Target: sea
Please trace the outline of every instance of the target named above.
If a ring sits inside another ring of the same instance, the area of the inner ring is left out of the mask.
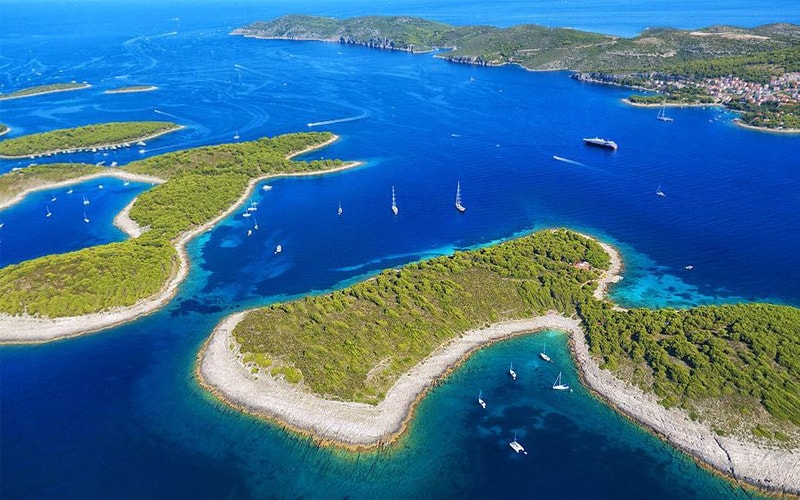
[[[88,89],[0,102],[0,122],[11,127],[10,137],[94,123],[133,120],[171,120],[186,128],[132,148],[0,162],[0,173],[54,161],[120,164],[170,151],[296,132],[326,130],[341,137],[335,144],[302,157],[360,161],[362,166],[333,175],[265,180],[253,191],[254,217],[243,218],[244,207],[189,243],[190,274],[168,306],[134,322],[90,335],[40,345],[0,347],[0,495],[4,498],[503,498],[713,499],[750,498],[757,494],[711,473],[596,399],[581,385],[563,333],[552,331],[511,339],[476,353],[424,397],[407,432],[397,443],[376,451],[355,453],[327,447],[225,406],[198,385],[194,373],[195,357],[215,325],[231,312],[337,289],[407,263],[500,242],[543,228],[568,227],[596,236],[620,248],[625,262],[624,279],[611,290],[612,299],[627,307],[675,307],[759,301],[800,306],[800,211],[799,136],[746,130],[734,124],[735,114],[716,107],[669,108],[673,122],[657,121],[655,109],[630,107],[622,102],[631,90],[578,82],[566,72],[531,72],[515,66],[488,68],[446,63],[432,53],[412,54],[317,42],[266,41],[228,35],[246,23],[296,13],[341,17],[375,14],[417,16],[459,25],[536,23],[631,37],[649,27],[753,26],[776,22],[800,23],[800,5],[795,1],[766,1],[542,0],[384,1],[4,0],[0,10],[0,93],[48,83],[89,82]],[[31,193],[21,202],[0,211],[0,268],[37,257],[126,239],[112,224],[114,214],[151,185],[108,178]],[[613,139],[621,146],[614,152],[583,146],[583,136]],[[107,95],[104,91],[130,85],[156,85],[152,92]],[[574,390],[560,393],[549,388],[560,371]],[[467,211],[461,215],[453,207],[457,182]],[[529,453],[517,454],[507,445],[515,437]],[[542,364],[536,355],[544,348],[555,362]],[[389,211],[394,187],[400,214]],[[514,383],[506,375],[511,362],[519,376]]]

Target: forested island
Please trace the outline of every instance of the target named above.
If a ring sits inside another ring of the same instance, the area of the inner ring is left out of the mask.
[[[305,174],[326,171],[351,165],[337,160],[298,162],[289,159],[292,155],[330,143],[336,137],[329,133],[298,133],[248,142],[203,147],[156,156],[113,169],[119,175],[133,175],[158,180],[160,184],[141,194],[129,210],[129,217],[143,231],[139,237],[122,242],[92,247],[69,253],[42,257],[0,269],[0,313],[4,322],[12,324],[17,317],[20,330],[24,330],[25,320],[64,318],[110,311],[131,306],[160,292],[175,278],[179,265],[187,267],[181,246],[192,236],[229,213],[240,202],[257,180],[268,176]],[[99,167],[88,165],[57,164],[31,167],[0,176],[0,184],[7,198],[18,197],[22,191],[74,176],[97,175]],[[80,331],[93,329],[87,322],[77,321],[73,329]]]
[[[412,17],[371,16],[345,19],[292,15],[265,22],[257,22],[235,30],[233,34],[261,38],[303,40],[318,40],[392,50],[416,52],[440,50],[435,56],[453,62],[490,66],[516,63],[530,70],[571,70],[580,80],[628,86],[658,92],[658,96],[632,96],[632,102],[666,102],[674,104],[720,104],[742,112],[741,121],[750,125],[772,129],[797,129],[800,122],[798,83],[800,72],[800,26],[789,24],[770,24],[749,29],[726,26],[714,26],[697,30],[649,29],[631,38],[584,32],[567,28],[550,28],[534,25],[521,25],[505,28],[486,26],[455,26]]]
[[[321,441],[359,447],[394,439],[404,426],[411,408],[428,386],[413,383],[427,375],[429,385],[485,341],[472,341],[476,335],[491,342],[513,335],[549,327],[571,331],[572,347],[588,385],[609,402],[691,454],[727,474],[765,487],[800,491],[795,473],[800,471],[800,461],[790,452],[800,446],[800,347],[800,309],[764,304],[709,306],[685,310],[622,310],[597,297],[598,281],[609,266],[609,256],[598,242],[568,230],[545,230],[488,248],[456,253],[384,271],[373,278],[341,290],[240,313],[222,322],[197,361],[200,380],[222,399],[239,408],[277,420],[284,426],[314,435]],[[374,437],[364,437],[361,430],[400,412]],[[462,354],[441,354],[451,348]],[[384,407],[384,397],[393,402]]]
[[[60,153],[69,153],[104,148],[130,147],[131,143],[156,137],[179,130],[183,127],[173,122],[148,121],[139,122],[117,122],[98,124],[66,129],[62,129],[27,135],[0,141],[0,158],[7,158],[11,159],[55,154]]]
[[[83,89],[91,87],[91,85],[87,83],[80,83],[73,82],[69,83],[50,84],[31,87],[4,94],[0,92],[0,100],[4,100],[28,97],[45,94]]]

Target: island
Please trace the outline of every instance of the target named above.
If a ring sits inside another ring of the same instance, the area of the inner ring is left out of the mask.
[[[168,303],[189,270],[184,247],[190,239],[208,229],[245,202],[258,181],[274,176],[315,175],[351,167],[359,163],[336,160],[292,161],[294,156],[332,143],[337,137],[329,133],[308,132],[233,144],[203,147],[160,155],[112,169],[91,170],[90,166],[69,167],[72,174],[83,168],[88,176],[114,175],[155,183],[154,187],[138,196],[114,221],[133,238],[125,241],[87,248],[70,253],[47,256],[0,268],[0,343],[38,343],[105,329],[149,313]],[[63,185],[85,181],[87,176],[62,180],[67,175],[57,173],[59,166],[36,166],[0,176],[0,186],[12,184],[14,179],[24,178],[27,185],[4,193],[8,200],[20,199],[29,189],[51,189],[53,180]]]
[[[70,153],[129,147],[138,142],[155,138],[165,134],[181,130],[183,126],[171,122],[149,121],[139,122],[115,122],[99,124],[26,135],[6,140],[0,142],[0,158],[10,159],[31,158],[62,153]]]
[[[132,85],[134,86],[129,86],[106,90],[104,93],[107,94],[115,94],[130,93],[145,92],[154,91],[158,89],[158,87],[150,85]]]
[[[291,15],[264,22],[256,22],[234,30],[231,34],[267,39],[314,40],[410,52],[436,51],[435,57],[452,62],[486,66],[516,64],[531,70],[570,70],[579,81],[618,85],[650,91],[656,94],[631,96],[630,102],[670,103],[675,105],[716,104],[741,112],[740,123],[761,129],[788,131],[800,131],[800,94],[797,83],[800,78],[800,25],[781,23],[748,28],[716,26],[695,30],[649,29],[632,38],[590,33],[567,28],[550,28],[534,25],[521,25],[504,28],[485,26],[455,26],[407,16],[373,16],[344,19],[298,15]]]
[[[692,456],[730,478],[770,491],[799,493],[800,487],[800,341],[795,334],[800,324],[800,310],[792,307],[758,304],[656,310],[624,310],[605,299],[605,287],[619,278],[621,258],[613,248],[565,228],[541,231],[490,247],[464,251],[387,270],[368,280],[334,292],[237,313],[221,321],[197,357],[196,374],[200,383],[229,406],[270,420],[290,430],[309,435],[316,443],[355,449],[385,446],[402,436],[417,404],[428,390],[473,351],[510,337],[551,328],[567,332],[585,384],[611,405]]]
[[[7,100],[28,97],[53,93],[71,91],[84,89],[92,87],[87,83],[82,83],[72,82],[70,83],[50,84],[31,87],[4,94],[0,93],[0,100]]]

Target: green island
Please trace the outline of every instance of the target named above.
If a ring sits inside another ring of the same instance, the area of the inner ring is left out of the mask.
[[[129,86],[121,87],[107,90],[103,93],[108,94],[132,93],[141,92],[145,92],[157,90],[158,87],[150,85],[133,85]]]
[[[325,398],[378,404],[397,380],[439,346],[466,331],[505,321],[534,317],[552,311],[582,320],[592,356],[622,380],[631,380],[646,392],[656,394],[664,407],[680,406],[696,419],[712,422],[715,433],[774,439],[793,446],[800,444],[800,337],[800,309],[764,304],[709,306],[684,310],[618,310],[592,296],[601,270],[608,268],[609,258],[597,242],[566,229],[539,232],[494,246],[437,258],[386,271],[369,280],[332,293],[269,306],[248,312],[231,333],[248,370],[283,378]]]
[[[18,90],[10,93],[4,94],[0,93],[0,100],[14,99],[52,93],[70,91],[83,89],[91,87],[91,85],[86,83],[80,83],[73,82],[69,83],[65,83],[41,85]]]
[[[40,156],[63,152],[75,152],[93,149],[128,145],[132,142],[152,138],[181,129],[180,125],[171,122],[149,121],[140,122],[113,122],[52,131],[27,135],[0,141],[0,157],[7,158],[19,158]]]
[[[271,39],[317,40],[392,50],[416,52],[439,50],[435,56],[452,62],[488,66],[516,64],[531,70],[571,70],[575,78],[583,81],[626,86],[657,92],[659,95],[633,95],[630,99],[633,103],[685,105],[719,104],[742,113],[740,120],[747,125],[776,130],[799,130],[800,112],[795,80],[800,68],[800,26],[791,24],[773,24],[750,28],[715,26],[696,30],[650,29],[630,38],[585,32],[567,28],[550,28],[534,25],[521,25],[504,28],[485,26],[455,26],[412,17],[369,16],[346,19],[293,15],[278,18],[268,22],[256,22],[235,30],[232,34]]]
[[[319,172],[348,166],[339,160],[291,161],[288,156],[330,143],[336,137],[329,133],[298,133],[234,144],[203,147],[151,157],[113,170],[125,173],[149,175],[165,181],[139,196],[130,211],[130,219],[148,230],[137,238],[123,242],[88,248],[65,254],[51,255],[0,268],[0,315],[45,318],[59,318],[101,312],[132,305],[159,292],[175,274],[178,266],[177,240],[227,213],[255,180],[269,176]],[[103,171],[101,166],[60,164],[35,166],[0,176],[0,184],[10,198],[18,194],[27,186],[38,186],[44,183]]]
[[[104,167],[80,163],[54,163],[50,164],[32,165],[25,168],[10,171],[0,176],[0,207],[4,207],[13,200],[21,196],[25,192],[49,185],[56,184],[80,177],[100,173],[106,170]]]

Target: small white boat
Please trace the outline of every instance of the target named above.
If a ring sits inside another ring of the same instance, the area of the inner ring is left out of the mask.
[[[56,197],[57,196],[53,195],[51,196],[51,200],[49,201],[54,202],[56,201]]]
[[[247,235],[247,236],[251,236],[253,231],[249,229],[248,228]]]
[[[240,137],[238,133],[238,131],[233,135],[233,139],[236,140],[238,140]]]
[[[51,217],[52,213],[50,212],[49,207],[46,206],[46,216],[47,218]]]
[[[146,151],[146,149],[142,148],[141,150],[140,148],[138,152],[141,154],[144,154]]]
[[[278,244],[276,247],[274,254],[280,254],[282,251],[282,245]]]
[[[90,204],[90,203],[87,197],[84,194],[83,198],[83,202],[82,202],[85,206]]]
[[[253,201],[250,205],[246,210],[249,212],[253,212],[257,211],[257,202]]]
[[[687,265],[686,267],[685,265],[685,270],[691,270],[695,267],[692,265]]]
[[[543,346],[543,350],[539,353],[540,358],[547,362],[551,362],[552,361],[550,357],[546,354],[546,346]]]
[[[515,431],[514,438],[509,444],[510,447],[517,453],[527,454],[527,453],[523,446],[517,440],[516,432]]]
[[[251,217],[251,212],[247,211],[242,214],[242,217],[247,218]]]
[[[667,195],[662,191],[661,186],[661,184],[659,184],[659,185],[655,193],[657,193],[655,194],[660,197],[664,197]]]
[[[485,409],[486,408],[486,404],[484,400],[482,398],[482,392],[483,391],[479,392],[478,403],[481,407]]]
[[[341,203],[340,201],[338,207],[337,211],[337,215],[341,216],[343,214],[343,210],[342,208]]]
[[[98,189],[102,189],[100,190],[104,189],[104,188],[103,184],[99,184],[98,187]]]
[[[143,141],[139,141],[135,144],[142,147],[146,146],[146,143]]]
[[[557,390],[569,390],[569,385],[563,383],[562,380],[562,374],[560,371],[559,374],[552,386],[552,389]]]
[[[513,361],[510,365],[509,372],[510,377],[511,375],[512,380],[516,380],[517,375],[513,368]]]
[[[85,223],[89,223],[90,221],[90,220],[87,216],[85,211],[84,210],[83,216],[83,220]]]
[[[73,193],[73,189],[71,187],[67,192],[67,194],[71,194]]]
[[[253,229],[255,230],[259,230],[259,226],[257,220],[256,221],[254,217],[254,224]]]
[[[396,202],[395,193],[395,189],[393,185],[392,188],[392,203],[391,208],[393,215],[398,215],[399,210],[398,209]]]
[[[460,182],[460,180],[457,184],[457,188],[455,202],[455,207],[460,213],[464,213],[467,209],[462,205],[461,201]]]
[[[264,185],[262,188],[263,191],[268,191],[272,189],[272,186],[270,185]]]
[[[124,181],[123,184],[123,186],[127,186],[131,183],[128,181]]]

